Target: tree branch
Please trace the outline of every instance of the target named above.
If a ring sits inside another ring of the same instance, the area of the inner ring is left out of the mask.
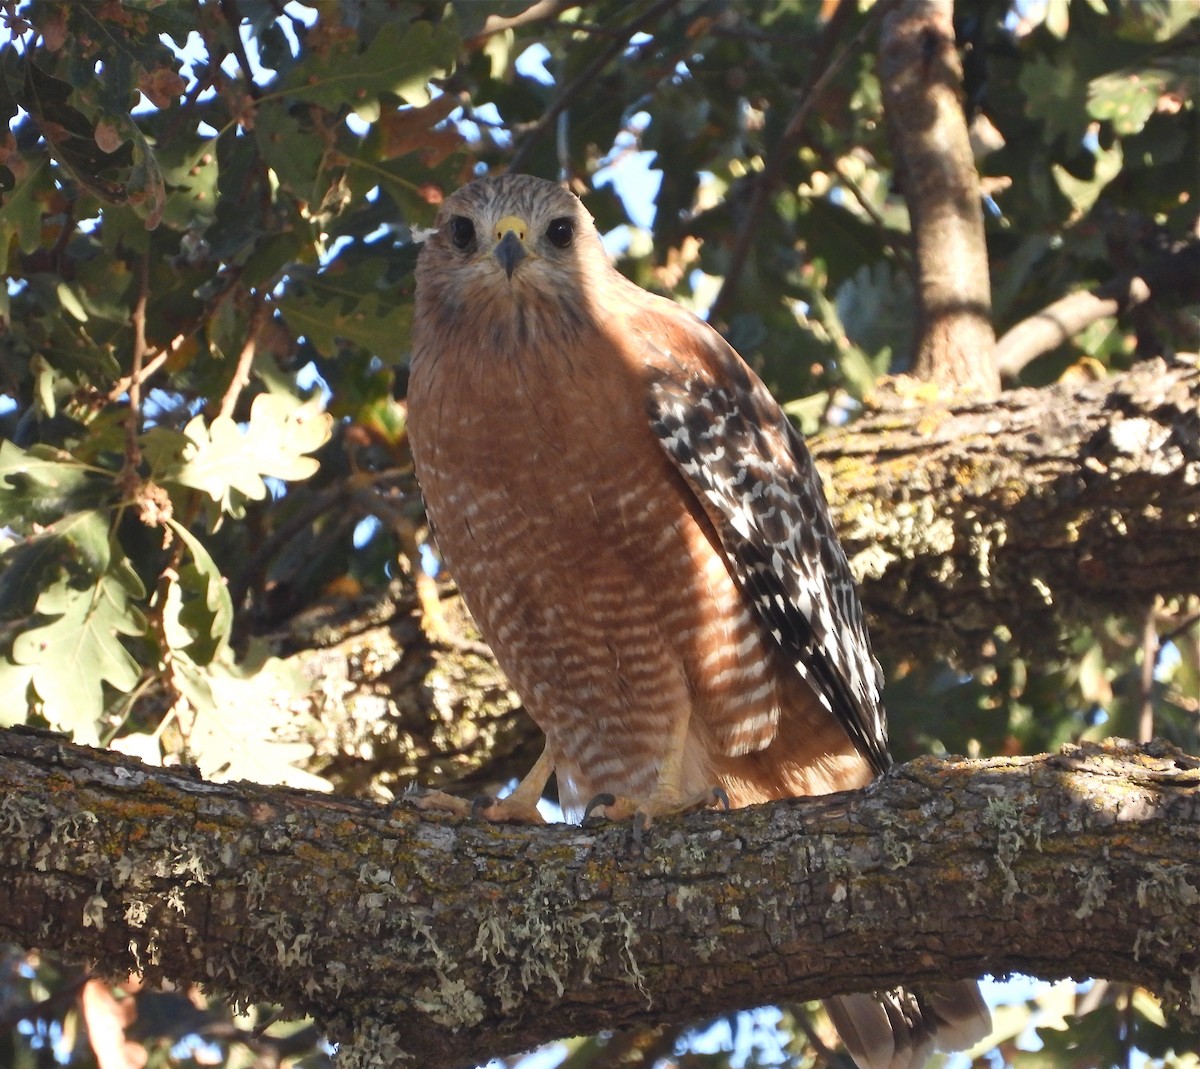
[[[926,405],[920,393],[891,397],[895,405],[810,441],[844,545],[860,577],[875,649],[891,661],[950,654],[965,671],[978,667],[985,643],[1002,623],[1035,662],[1058,655],[1055,636],[1115,614],[1141,619],[1152,598],[1200,594],[1200,555],[1194,520],[1200,508],[1200,370],[1151,360],[1110,381],[1009,392],[996,402],[956,406]],[[316,746],[323,773],[348,792],[383,783],[398,792],[412,780],[465,793],[490,792],[531,767],[542,741],[472,627],[461,602],[447,585],[441,609],[460,643],[435,642],[423,631],[420,606],[409,578],[353,601],[325,599],[258,636],[283,655],[299,653],[314,692],[304,735]]]
[[[31,732],[0,732],[0,938],[105,962],[105,968],[204,984],[245,1000],[266,1000],[314,1017],[343,1047],[345,1065],[417,1063],[430,1069],[472,1064],[501,1045],[515,1051],[560,1036],[663,1020],[692,1020],[747,1005],[824,996],[896,983],[1020,971],[1045,977],[1091,974],[1150,986],[1187,1017],[1200,1017],[1200,953],[1194,917],[1200,894],[1200,762],[1166,746],[1108,742],[1035,758],[912,762],[860,792],[662,821],[635,850],[627,826],[519,828],[424,818],[418,812],[247,784],[219,785]]]
[[[1126,272],[1091,290],[1074,292],[1063,297],[1009,329],[996,344],[995,359],[1000,375],[1013,379],[1032,361],[1056,348],[1096,321],[1126,313],[1153,299],[1172,300],[1182,304],[1200,301],[1200,243],[1194,242],[1153,260],[1134,271]]]
[[[1200,506],[1200,369],[1154,360],[1110,380],[1008,392],[994,402],[939,407],[914,396],[810,443],[823,477],[840,536],[862,585],[877,647],[899,657],[934,651],[957,654],[968,668],[984,640],[1001,624],[1044,655],[1065,625],[1115,614],[1141,617],[1154,595],[1200,594],[1200,547],[1194,533]]]
[[[594,87],[594,81],[604,68],[625,50],[633,36],[652,24],[677,4],[680,0],[658,0],[641,14],[628,22],[615,33],[614,40],[605,48],[570,82],[562,87],[546,111],[523,138],[510,160],[508,169],[513,172],[520,172],[528,161],[533,149],[544,135],[556,122],[559,115],[584,88]]]

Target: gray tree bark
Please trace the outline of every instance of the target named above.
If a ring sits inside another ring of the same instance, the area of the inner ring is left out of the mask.
[[[348,1065],[453,1067],[562,1036],[663,1020],[685,1021],[751,1005],[824,996],[905,982],[1017,971],[1048,977],[1090,975],[1131,981],[1153,989],[1186,1020],[1200,1021],[1200,762],[1166,746],[1109,742],[1035,758],[912,762],[860,792],[662,821],[637,845],[627,826],[508,828],[424,816],[405,803],[392,808],[248,784],[219,785],[31,732],[0,732],[0,938],[95,961],[110,976],[138,970],[150,980],[198,981],[228,997],[278,1002],[291,1014],[311,1014],[344,1048]]]
[[[876,646],[893,658],[947,654],[968,669],[976,667],[983,642],[1003,626],[1035,661],[1053,651],[1065,629],[1114,615],[1142,615],[1155,596],[1177,597],[1200,592],[1200,369],[1153,359],[1114,379],[1010,391],[994,401],[953,405],[934,403],[894,382],[890,406],[812,444],[848,556],[861,583]]]

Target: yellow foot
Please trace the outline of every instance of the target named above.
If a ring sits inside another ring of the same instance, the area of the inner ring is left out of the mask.
[[[544,819],[537,809],[537,804],[554,768],[552,752],[548,743],[534,766],[507,797],[498,800],[486,794],[469,801],[435,789],[415,796],[413,800],[419,809],[450,812],[458,815],[500,823],[545,824]]]
[[[668,815],[689,813],[700,809],[718,807],[728,810],[731,806],[724,787],[714,786],[698,794],[686,798],[673,797],[665,793],[657,792],[648,799],[640,801],[624,796],[617,796],[607,793],[597,794],[585,808],[583,820],[587,821],[592,814],[601,811],[604,818],[615,821],[633,818],[634,839],[640,839],[642,833],[650,827],[656,817]]]
[[[546,822],[536,807],[536,803],[530,804],[515,792],[503,799],[497,799],[489,795],[481,795],[472,800],[459,797],[437,790],[410,797],[416,807],[424,811],[448,812],[460,816],[500,823],[541,824]]]

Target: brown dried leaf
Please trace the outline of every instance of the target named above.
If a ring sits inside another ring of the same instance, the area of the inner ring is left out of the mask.
[[[59,51],[68,37],[67,14],[65,8],[59,8],[52,11],[41,27],[42,40],[47,50],[53,53]]]
[[[380,137],[380,154],[383,159],[391,159],[414,152],[420,152],[422,162],[432,168],[458,150],[465,140],[456,128],[432,129],[460,105],[453,94],[444,94],[423,107],[403,109],[381,115],[376,124]]]
[[[142,73],[138,82],[139,89],[156,108],[167,108],[182,95],[186,88],[186,82],[177,72],[166,67],[159,67],[152,71]]]

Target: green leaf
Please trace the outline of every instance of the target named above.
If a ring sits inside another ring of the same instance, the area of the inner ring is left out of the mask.
[[[302,114],[293,114],[282,100],[266,100],[257,109],[255,114],[254,135],[265,160],[274,171],[282,184],[305,202],[320,201],[316,193],[316,181],[329,148],[320,131]],[[302,105],[296,105],[296,110],[303,113],[308,110]]]
[[[120,642],[119,635],[142,635],[146,625],[138,609],[129,603],[127,588],[114,576],[106,573],[92,588],[78,589],[61,582],[43,592],[36,603],[39,614],[56,617],[51,623],[25,631],[14,640],[12,655],[16,664],[33,666],[32,683],[42,702],[43,714],[52,725],[71,732],[77,741],[93,745],[99,740],[98,725],[104,709],[102,681],[126,693],[140,680],[140,667]]]
[[[164,219],[165,224],[172,229],[183,230],[211,221],[217,206],[217,184],[219,173],[216,157],[211,145],[202,142],[198,145],[188,140],[177,143],[167,142],[156,148],[156,153],[167,191]]]
[[[38,353],[30,360],[30,369],[34,376],[37,402],[44,414],[51,419],[57,412],[58,406],[55,386],[70,381],[59,375],[56,369],[48,363],[43,355]]]
[[[180,599],[177,612],[171,616],[177,627],[175,632],[167,631],[173,650],[187,646],[192,661],[205,665],[225,647],[233,624],[233,605],[223,575],[203,544],[185,527],[174,519],[167,519],[168,527],[186,544],[193,564],[179,570],[179,580],[171,584],[170,589]],[[181,596],[188,591],[198,595],[186,600]],[[175,642],[173,634],[181,638],[186,634],[187,642]]]
[[[1060,134],[1072,143],[1082,137],[1088,123],[1087,104],[1088,84],[1065,54],[1053,60],[1040,56],[1022,67],[1018,80],[1020,88],[1026,94],[1026,111],[1029,116],[1039,119],[1044,123],[1046,140],[1051,141]]]
[[[15,236],[18,251],[25,253],[31,253],[40,246],[43,206],[37,195],[44,189],[48,159],[43,156],[32,163],[10,160],[10,164],[17,167],[14,186],[5,192],[0,202],[0,269],[8,270],[8,255]]]
[[[430,100],[428,85],[430,79],[446,72],[453,64],[460,42],[452,20],[435,24],[421,19],[403,27],[397,19],[382,24],[365,52],[359,53],[355,43],[339,48],[333,45],[319,53],[314,52],[290,72],[284,92],[291,97],[312,101],[333,110],[349,104],[366,122],[374,121],[379,116],[378,98],[380,94],[393,94],[411,104],[424,105]]]
[[[0,443],[0,521],[23,533],[59,519],[64,514],[100,504],[112,489],[111,475],[103,470],[83,464],[69,453],[46,445],[35,445],[25,451],[8,440]]]
[[[241,779],[328,791],[330,783],[296,766],[311,756],[314,748],[289,737],[293,718],[288,702],[308,690],[300,670],[293,663],[272,657],[249,658],[246,664],[234,664],[232,652],[227,648],[207,666],[198,666],[183,653],[176,659],[176,679],[196,713],[189,737],[190,752],[204,778],[229,781]]]
[[[1122,38],[1144,42],[1164,42],[1184,30],[1200,16],[1200,9],[1195,0],[1120,0],[1122,18],[1115,28]],[[1108,15],[1107,10],[1102,8],[1101,13]],[[1187,42],[1180,42],[1186,46]]]
[[[71,286],[64,282],[59,282],[56,288],[56,293],[60,304],[66,312],[79,322],[86,322],[89,318],[86,310]]]
[[[89,583],[108,568],[111,548],[108,518],[102,511],[91,510],[69,514],[36,534],[26,538],[0,555],[0,617],[14,618],[25,615],[30,611],[43,587],[59,579],[64,573],[75,580],[82,579]]]
[[[218,416],[207,427],[202,416],[193,417],[182,434],[156,429],[142,436],[158,482],[175,483],[205,492],[229,514],[241,516],[245,500],[261,500],[267,495],[265,476],[292,482],[308,478],[320,468],[316,460],[306,455],[316,450],[330,438],[333,418],[321,411],[318,400],[302,403],[293,397],[274,394],[260,394],[253,403],[249,421],[244,430],[230,417]],[[175,444],[181,447],[177,453],[172,448]]]
[[[398,338],[405,337],[410,329],[413,309],[411,303],[399,304],[378,294],[347,287],[344,281],[323,275],[307,285],[304,292],[290,292],[280,304],[284,317],[295,332],[305,337],[325,355],[332,356],[337,352],[339,338],[362,346],[375,353],[385,355],[395,351]]]
[[[836,308],[839,321],[845,325],[847,340],[864,353],[877,354],[912,335],[916,302],[908,272],[893,267],[886,259],[861,265],[850,278],[836,288]],[[857,373],[844,368],[849,379],[855,380]],[[884,363],[878,372],[870,373],[875,377],[887,369]],[[864,385],[865,392],[869,392],[870,386]]]
[[[1090,210],[1106,187],[1121,171],[1123,156],[1120,142],[1116,142],[1107,150],[1096,150],[1095,155],[1095,170],[1091,179],[1079,179],[1071,175],[1065,168],[1058,164],[1052,164],[1052,171],[1059,186],[1081,216]]]
[[[781,406],[786,415],[800,426],[801,432],[806,435],[814,435],[820,428],[822,418],[830,406],[830,395],[828,390],[789,401]]]
[[[1124,70],[1093,79],[1088,88],[1088,113],[1098,119],[1111,121],[1116,134],[1126,136],[1139,132],[1154,113],[1165,92],[1178,79],[1165,69],[1143,68],[1134,71]]]

